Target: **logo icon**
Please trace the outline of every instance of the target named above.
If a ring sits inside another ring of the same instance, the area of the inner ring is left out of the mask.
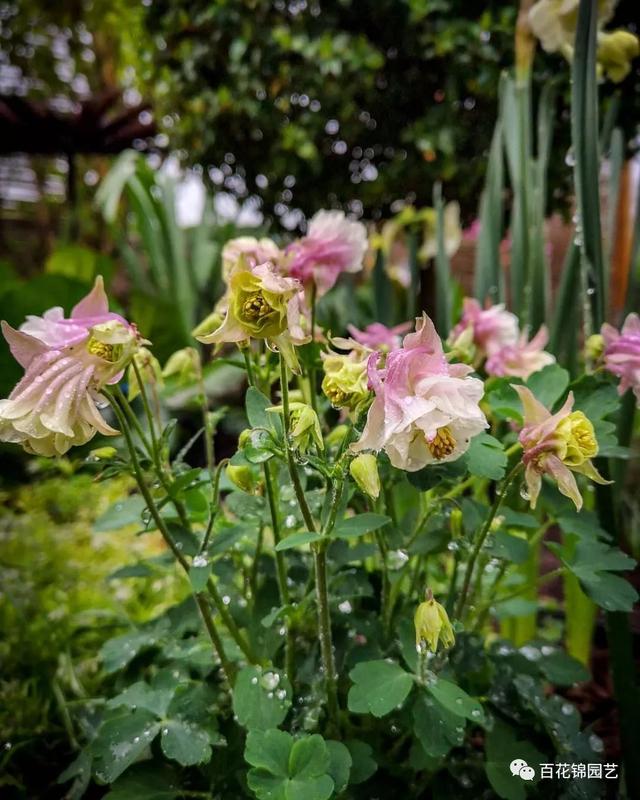
[[[535,776],[535,770],[527,764],[527,763],[524,759],[515,758],[510,764],[511,775],[520,777],[523,781],[532,781]]]

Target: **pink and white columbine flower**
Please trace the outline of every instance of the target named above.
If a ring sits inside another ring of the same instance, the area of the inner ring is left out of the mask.
[[[604,324],[601,331],[604,342],[604,351],[603,356],[605,368],[621,379],[618,388],[619,394],[624,394],[628,389],[632,389],[637,401],[638,406],[640,406],[640,318],[637,314],[633,313],[628,315],[620,332],[609,324]]]
[[[582,508],[583,501],[573,472],[582,474],[601,485],[608,483],[597,471],[591,460],[598,452],[598,445],[593,426],[582,411],[572,411],[574,400],[573,393],[569,393],[560,411],[552,414],[537,400],[529,389],[520,385],[513,385],[523,404],[524,424],[519,436],[519,441],[523,448],[522,461],[525,467],[525,479],[530,505],[534,509],[541,488],[542,476],[546,474],[557,483],[559,491],[573,501],[578,511]]]
[[[487,374],[500,377],[504,376],[519,377],[526,381],[534,373],[555,362],[555,358],[549,353],[543,349],[548,340],[548,333],[546,327],[542,326],[536,335],[528,342],[526,333],[522,333],[518,341],[514,344],[504,346],[490,355],[485,364]]]
[[[17,330],[2,321],[2,331],[13,355],[25,371],[25,375],[13,390],[8,399],[0,400],[0,440],[21,444],[27,452],[47,456],[64,454],[71,446],[84,444],[98,432],[109,436],[119,433],[105,422],[97,408],[103,399],[100,394],[101,389],[120,380],[124,368],[137,348],[139,340],[136,328],[117,315],[110,313],[101,278],[97,278],[93,289],[73,310],[70,318],[65,319],[61,308],[51,309],[41,317],[31,317]]]
[[[342,272],[354,273],[363,269],[363,262],[367,249],[367,231],[363,224],[346,218],[344,212],[321,210],[311,219],[306,236],[290,245],[287,249],[289,274],[306,285],[314,283],[320,296],[333,287]]]
[[[463,311],[460,321],[451,331],[448,342],[452,346],[470,328],[473,334],[472,339],[473,343],[481,355],[486,357],[506,346],[514,345],[518,342],[519,330],[518,319],[514,314],[506,310],[503,304],[493,305],[483,309],[478,300],[466,297],[463,302]]]
[[[278,263],[282,256],[282,252],[275,242],[269,238],[265,237],[259,239],[249,236],[243,236],[226,241],[222,251],[222,274],[225,281],[229,278],[239,259],[243,257],[250,268],[266,262]]]
[[[350,448],[355,452],[385,450],[394,466],[407,471],[416,471],[431,463],[439,463],[454,460],[467,450],[471,438],[489,426],[479,404],[484,392],[481,380],[469,376],[472,368],[464,364],[448,364],[441,342],[430,319],[424,314],[416,322],[416,332],[405,336],[402,347],[388,353],[383,370],[377,368],[381,353],[374,353],[369,357],[368,368],[369,383],[375,394],[361,439]]]
[[[411,328],[411,323],[407,322],[390,328],[378,322],[374,322],[361,330],[352,325],[347,325],[347,329],[354,341],[361,345],[372,350],[390,350],[399,348],[401,345],[401,336]]]

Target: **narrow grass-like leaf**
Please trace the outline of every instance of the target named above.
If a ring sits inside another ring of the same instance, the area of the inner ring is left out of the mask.
[[[480,229],[476,245],[474,277],[474,294],[481,304],[488,298],[495,302],[504,302],[505,296],[504,278],[500,262],[500,244],[502,237],[504,217],[503,206],[504,171],[502,121],[499,116],[494,129],[487,167],[486,179],[480,202],[479,217]]]
[[[436,237],[437,247],[435,259],[436,279],[436,327],[441,336],[446,336],[451,327],[451,313],[452,295],[450,265],[448,256],[446,252],[444,222],[444,207],[441,184],[437,182],[434,187],[434,205],[436,212]]]

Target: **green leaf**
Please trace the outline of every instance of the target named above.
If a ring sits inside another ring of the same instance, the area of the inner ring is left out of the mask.
[[[549,364],[541,370],[532,374],[527,381],[526,385],[540,402],[548,409],[552,409],[556,402],[561,398],[569,384],[569,373],[557,364]]]
[[[155,763],[153,764],[137,764],[133,766],[111,786],[110,791],[104,796],[103,800],[173,800],[183,796],[179,783],[178,777],[172,769],[165,765]]]
[[[472,438],[469,448],[466,454],[467,467],[471,474],[493,480],[501,480],[504,476],[507,463],[507,457],[501,443],[492,436],[486,433],[482,433]]]
[[[349,782],[353,786],[364,782],[370,778],[376,771],[378,766],[373,756],[373,748],[368,744],[359,740],[349,740],[345,743],[352,757],[352,764]]]
[[[349,539],[356,538],[385,526],[391,522],[390,518],[383,515],[372,513],[363,513],[340,521],[336,525],[331,535],[332,538]]]
[[[385,660],[377,660],[358,663],[350,673],[350,677],[354,684],[349,690],[348,699],[349,710],[355,713],[371,713],[377,717],[382,717],[402,705],[413,685],[413,677],[402,669],[397,663]]]
[[[134,710],[138,708],[147,710],[161,717],[165,715],[174,694],[174,689],[152,689],[144,680],[133,684],[124,691],[115,697],[110,699],[107,703],[107,708],[116,708],[121,706],[125,706]]]
[[[247,417],[251,427],[256,428],[272,429],[281,432],[282,428],[282,423],[280,415],[267,411],[267,408],[272,407],[273,403],[261,392],[256,388],[252,386],[248,388],[245,400],[245,405]]]
[[[426,753],[431,757],[443,759],[453,747],[460,745],[464,739],[464,724],[459,715],[453,713],[433,697],[422,691],[413,704],[413,725],[415,734]]]
[[[585,681],[589,679],[589,672],[582,663],[561,650],[557,650],[548,655],[543,655],[536,664],[546,679],[559,686],[569,686],[573,684]]]
[[[107,673],[114,672],[123,668],[144,649],[155,645],[162,639],[168,627],[168,622],[164,620],[161,624],[148,627],[115,637],[105,642],[98,654]]]
[[[154,714],[145,710],[139,710],[107,720],[99,729],[96,737],[91,746],[94,757],[94,774],[101,783],[111,783],[133,763],[143,756],[160,729],[160,723]]]
[[[485,769],[490,783],[497,795],[505,800],[525,800],[526,794],[526,786],[537,783],[539,775],[539,765],[547,760],[528,740],[518,740],[516,729],[496,719],[493,728],[486,734],[486,758]],[[510,768],[510,763],[516,759],[524,760],[536,773],[532,782],[525,782],[517,774],[513,775]]]
[[[200,556],[196,556],[193,561],[189,569],[189,579],[192,587],[195,592],[200,592],[204,590],[212,570],[212,564],[204,557]]]
[[[161,744],[164,754],[169,758],[173,759],[183,766],[190,766],[208,761],[211,755],[211,749],[208,736],[206,732],[190,723],[178,720],[170,720],[165,722],[162,729]]]
[[[308,544],[318,541],[323,538],[321,533],[310,531],[304,531],[306,532],[295,533],[288,536],[281,540],[275,548],[277,551],[281,551]]]
[[[428,685],[427,689],[444,708],[450,712],[460,717],[465,717],[481,725],[484,720],[484,716],[481,704],[476,700],[470,696],[462,689],[458,685],[443,679],[439,678],[433,683]]]
[[[285,675],[275,669],[270,669],[263,671],[260,667],[248,666],[241,670],[237,677],[233,692],[233,708],[240,724],[249,729],[265,730],[277,727],[285,718],[292,701],[292,690],[289,682]]]
[[[344,790],[349,782],[351,768],[352,766],[352,757],[350,751],[343,743],[337,741],[329,740],[325,742],[329,753],[329,761],[328,772],[334,782],[334,789],[336,795]]]
[[[112,505],[109,509],[96,520],[93,526],[93,530],[100,533],[118,530],[129,525],[142,525],[141,516],[146,507],[144,499],[139,495],[134,495],[122,500],[118,501]]]
[[[334,790],[334,781],[330,774],[330,755],[328,747],[321,736],[317,734],[294,740],[290,734],[277,730],[257,731],[249,731],[245,749],[245,760],[254,767],[248,771],[247,781],[250,788],[260,800],[328,800]]]
[[[490,549],[490,555],[507,560],[513,563],[519,564],[523,563],[527,560],[529,552],[529,546],[527,540],[518,536],[512,535],[504,531],[500,530],[494,534],[493,543]]]

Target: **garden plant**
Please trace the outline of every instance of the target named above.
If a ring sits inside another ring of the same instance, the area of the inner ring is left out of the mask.
[[[95,695],[61,705],[74,754],[57,779],[60,796],[137,800],[192,798],[300,800],[415,798],[639,797],[633,759],[640,702],[628,619],[638,595],[625,574],[633,569],[625,487],[633,462],[634,414],[640,399],[640,317],[633,311],[633,284],[618,308],[611,297],[611,254],[600,218],[598,167],[617,139],[598,119],[598,78],[619,79],[638,46],[635,37],[603,32],[602,2],[583,0],[563,16],[551,0],[538,0],[530,21],[547,49],[549,24],[572,45],[557,48],[573,62],[571,152],[577,220],[555,303],[551,304],[544,223],[553,88],[543,91],[536,114],[537,134],[531,137],[530,52],[523,44],[513,77],[505,75],[479,216],[474,296],[465,296],[451,277],[450,258],[462,237],[457,206],[435,185],[433,209],[406,207],[386,224],[370,227],[338,210],[318,209],[300,237],[234,236],[222,248],[218,277],[207,231],[179,243],[149,167],[127,152],[103,182],[96,202],[111,225],[119,225],[121,204],[129,201],[147,256],[132,268],[132,281],[150,286],[172,315],[165,327],[179,331],[163,364],[142,321],[110,303],[102,276],[72,309],[54,307],[1,330],[23,376],[0,406],[0,438],[38,458],[65,459],[81,448],[87,473],[110,487],[111,504],[95,525],[126,541],[118,579],[158,579],[166,600],[150,619],[140,615],[95,647],[104,682],[91,684]],[[592,638],[601,613],[606,626],[620,730],[620,759],[608,759],[602,739],[579,711],[575,686],[588,680]],[[208,386],[221,374],[241,390],[240,409],[211,403]],[[509,211],[510,269],[500,267],[507,183],[513,199]],[[199,422],[185,435],[175,397],[186,393]],[[219,429],[227,419],[241,419],[237,440],[219,450]]]

